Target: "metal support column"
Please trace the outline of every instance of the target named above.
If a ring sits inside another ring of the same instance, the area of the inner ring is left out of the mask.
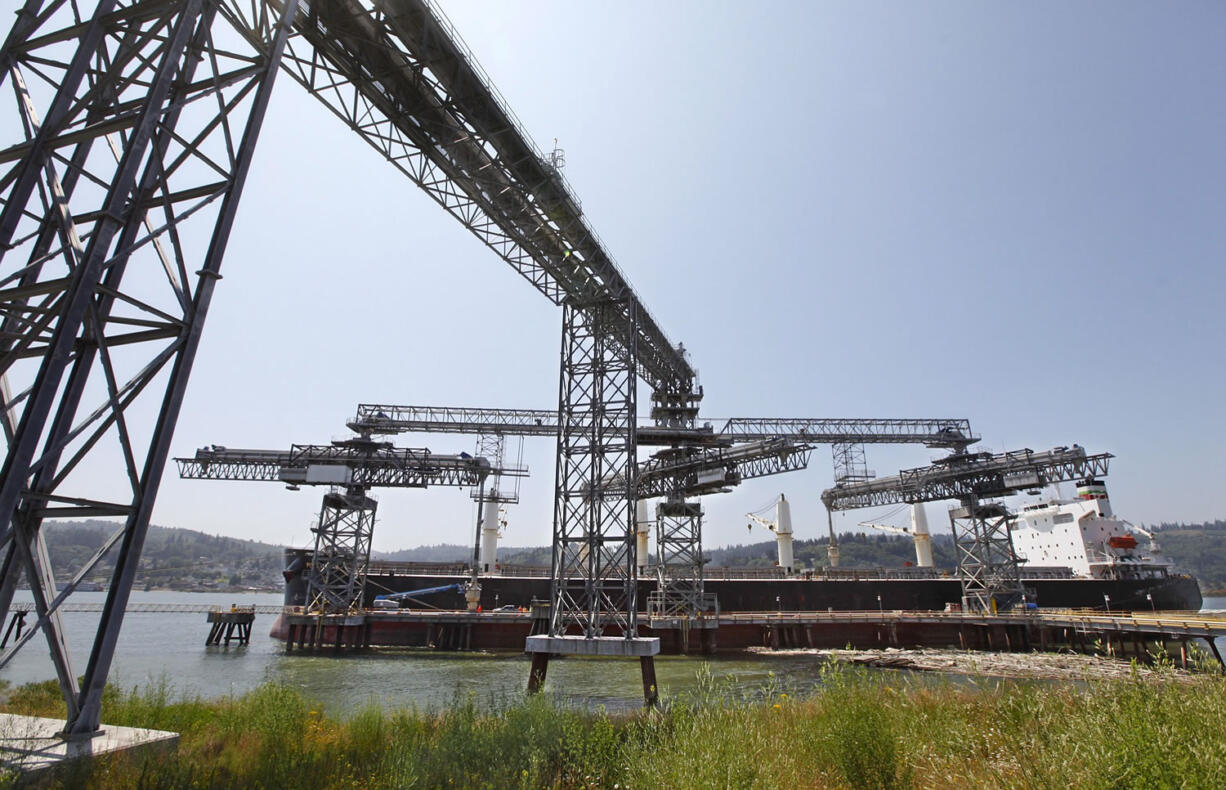
[[[0,617],[21,572],[25,574],[67,704],[66,734],[90,735],[98,730],[101,697],[181,403],[273,83],[298,3],[233,5],[222,0],[100,1],[88,15],[74,2],[29,2],[0,49],[0,77],[16,97],[15,139],[0,142],[0,393],[7,451],[0,480],[0,545],[11,553],[0,588]],[[42,525],[47,518],[119,517],[125,523],[107,545],[115,548],[115,568],[80,689],[57,622],[57,610],[81,578],[59,590],[47,564]]]
[[[993,502],[983,503],[973,500],[964,500],[966,504],[950,511],[951,525],[958,556],[958,573],[961,581],[963,606],[968,611],[991,612],[1004,611],[1021,602],[1024,596],[1018,565],[1009,530],[1010,514],[1002,504]]]
[[[588,655],[638,657],[646,669],[659,651],[660,639],[638,637],[635,523],[637,482],[636,441],[637,332],[638,308],[634,300],[609,300],[586,305],[564,304],[559,405],[559,424],[552,561],[551,610],[548,634],[528,636],[525,651],[534,655],[529,690],[540,689],[550,655]]]
[[[688,629],[688,621],[699,616],[703,611],[714,608],[714,603],[705,601],[703,576],[704,564],[702,548],[702,509],[698,501],[688,500],[683,490],[677,488],[668,493],[656,510],[657,534],[657,591],[650,597],[648,609],[652,617],[680,618],[686,621],[682,628],[684,634]],[[671,379],[652,393],[652,418],[656,425],[664,428],[685,429],[694,427],[703,393],[692,378]],[[666,464],[679,464],[700,454],[698,447],[675,446],[658,452],[652,460]]]
[[[564,305],[552,564],[550,636],[561,636],[574,626],[586,638],[620,635],[628,638],[637,637],[637,615],[634,517],[636,497],[636,303],[611,301],[583,307]]]

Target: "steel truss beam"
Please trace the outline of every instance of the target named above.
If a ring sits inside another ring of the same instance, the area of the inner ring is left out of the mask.
[[[518,468],[492,467],[488,458],[432,454],[428,449],[397,448],[386,442],[359,437],[326,445],[293,445],[289,451],[238,449],[214,446],[199,449],[192,458],[174,458],[184,479],[281,482],[292,486],[337,486],[324,495],[318,523],[312,529],[316,537],[308,581],[308,612],[327,614],[347,613],[361,607],[377,504],[367,493],[371,487],[418,488],[442,486],[470,487],[479,492],[490,474],[518,476],[526,472]]]
[[[666,451],[648,460],[638,470],[638,497],[644,499],[672,496],[697,496],[725,491],[747,479],[752,479],[806,468],[812,452],[811,447],[777,439],[739,445],[728,449],[703,449],[678,455]],[[621,482],[614,480],[604,484],[615,488]]]
[[[921,443],[931,447],[964,448],[978,441],[967,420],[954,418],[895,419],[823,418],[731,418],[724,420],[715,420],[717,434],[723,437],[740,440],[774,438],[786,438],[798,442],[810,441],[815,444],[884,444]]]
[[[570,300],[587,305],[603,301],[622,311],[621,326],[633,326],[634,336],[612,328],[604,343],[621,345],[643,378],[655,384],[695,375],[680,350],[667,340],[584,217],[570,187],[550,159],[542,155],[441,13],[423,0],[332,0],[312,3],[296,22],[299,35],[291,43],[284,62],[289,74],[411,180],[555,304]]]
[[[824,491],[821,499],[830,511],[902,503],[913,503],[957,499],[963,504],[949,513],[958,555],[958,570],[962,585],[964,606],[977,611],[994,611],[1011,607],[1021,601],[1024,595],[1009,529],[1009,514],[1002,504],[981,502],[984,498],[1004,496],[1053,483],[1106,476],[1111,454],[1087,455],[1082,447],[1076,446],[1037,453],[1029,449],[994,455],[987,453],[953,455],[926,467],[904,470],[897,476],[849,484]]]
[[[433,454],[427,449],[395,448],[385,443],[352,440],[329,445],[293,445],[289,451],[232,449],[215,446],[198,450],[192,458],[174,458],[183,479],[280,482],[295,485],[354,485],[366,487],[424,488],[430,486],[480,487],[488,474],[519,476],[525,472],[518,468],[492,467],[486,458]]]
[[[635,304],[604,303],[584,306],[564,305],[558,420],[559,424],[551,580],[551,636],[564,636],[571,627],[586,637],[616,636],[637,637],[637,617],[634,518],[637,495],[636,464],[636,380],[635,344],[625,345],[621,339],[637,337]],[[619,485],[602,486],[603,480],[618,479]],[[599,489],[606,495],[591,495]]]
[[[979,440],[965,419],[732,418],[712,421],[719,429],[706,425],[642,422],[638,424],[639,445],[722,444],[779,438],[807,444],[922,444],[926,446],[961,449]],[[361,404],[349,425],[354,431],[387,434],[411,432],[477,434],[488,432],[525,436],[556,436],[558,415],[552,410],[417,406],[382,404]]]
[[[986,453],[954,455],[928,466],[901,471],[899,475],[827,489],[822,495],[822,501],[829,510],[842,510],[893,504],[926,502],[953,499],[1000,497],[1054,483],[1099,477],[1107,474],[1111,454],[1086,455],[1084,449],[1074,445],[1073,449],[1063,448],[1042,452],[1024,450],[993,455]]]
[[[87,735],[97,731],[102,694],[178,413],[277,69],[298,2],[277,6],[228,0],[101,0],[87,17],[76,2],[27,0],[0,51],[0,85],[16,98],[0,146],[0,408],[7,447],[0,484],[0,544],[6,552],[0,587],[0,616],[6,616],[19,575],[24,572],[67,706],[66,734]],[[102,515],[124,519],[114,570],[81,687],[63,640],[56,611],[79,578],[60,591],[50,571],[41,527],[45,519]]]
[[[990,612],[1004,611],[1020,603],[1025,595],[1020,577],[1019,566],[1011,539],[1009,511],[1000,503],[981,503],[974,501],[949,512],[951,527],[958,556],[958,573],[961,580],[963,608],[969,611]]]

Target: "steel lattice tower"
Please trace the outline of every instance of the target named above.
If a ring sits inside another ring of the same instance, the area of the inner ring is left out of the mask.
[[[153,2],[101,0],[87,17],[74,2],[26,0],[0,52],[0,85],[15,94],[17,123],[8,125],[0,153],[0,369],[6,454],[0,491],[0,540],[5,546],[0,614],[6,616],[19,575],[25,573],[67,707],[67,734],[90,734],[98,728],[100,701],[170,442],[275,75],[297,5],[184,0]],[[41,529],[46,518],[113,517],[125,522],[103,548],[117,547],[116,564],[81,686],[68,655],[56,610],[84,576],[83,571],[62,586],[51,575]]]
[[[1011,517],[1007,508],[999,503],[978,501],[973,497],[949,513],[958,559],[958,573],[961,580],[963,605],[968,611],[994,612],[1007,610],[1021,602],[1025,594],[1021,581],[1018,562],[1013,546],[1009,526]]]
[[[324,494],[318,522],[313,528],[315,539],[311,570],[307,578],[307,611],[330,614],[350,612],[360,608],[368,568],[377,504],[364,487],[349,487]]]
[[[701,528],[703,512],[699,501],[688,501],[680,497],[670,497],[656,506],[657,553],[658,557],[657,571],[658,591],[651,597],[649,611],[652,617],[675,618],[693,618],[705,609]]]
[[[636,566],[633,522],[636,498],[636,405],[635,305],[608,301],[589,307],[563,307],[563,337],[553,538],[550,636],[562,637],[574,626],[585,637],[619,636],[637,638]],[[606,486],[606,477],[621,479],[619,487]],[[631,338],[630,344],[614,340]]]

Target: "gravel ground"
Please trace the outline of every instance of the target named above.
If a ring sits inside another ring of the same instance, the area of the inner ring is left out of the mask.
[[[777,650],[750,648],[752,652],[762,655],[813,655],[829,660],[866,666],[978,676],[1020,678],[1073,679],[1128,677],[1135,671],[1145,675],[1157,673],[1189,677],[1191,673],[1180,669],[1154,668],[1141,665],[1134,668],[1129,660],[1072,653],[1032,652],[1028,653],[982,652],[945,649],[907,649],[889,648],[882,650],[811,649]]]

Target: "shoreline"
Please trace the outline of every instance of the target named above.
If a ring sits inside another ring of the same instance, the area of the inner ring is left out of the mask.
[[[1171,678],[1186,680],[1204,674],[1169,666],[1149,666],[1127,659],[1067,652],[1000,653],[931,648],[839,649],[783,649],[749,648],[748,652],[760,657],[810,655],[836,663],[886,669],[906,670],[978,677],[1055,680],[1120,679],[1137,676]]]

